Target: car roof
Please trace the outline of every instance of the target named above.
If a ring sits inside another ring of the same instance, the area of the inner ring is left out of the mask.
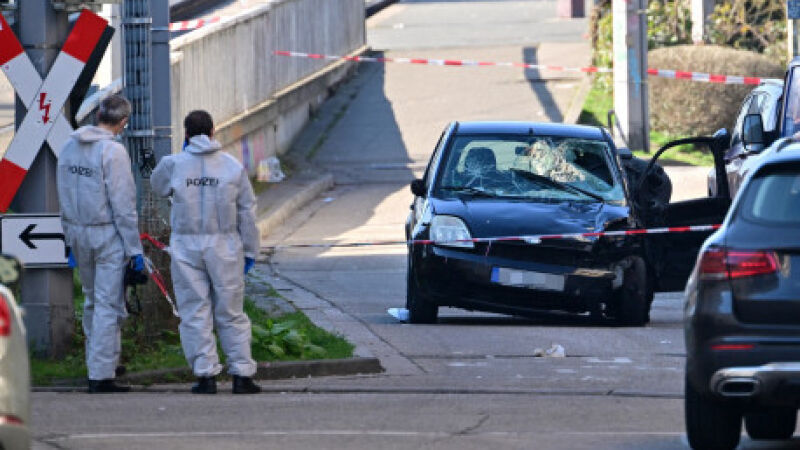
[[[765,166],[786,163],[800,162],[800,139],[792,138],[788,138],[787,140],[774,144],[778,146],[775,150],[766,156],[755,169],[754,172]]]
[[[527,134],[546,136],[573,137],[579,138],[600,140],[605,138],[603,133],[599,127],[558,123],[527,122],[521,121],[469,121],[467,122],[457,122],[457,129],[455,133],[460,135],[479,134],[512,134],[516,135]]]
[[[753,90],[753,92],[760,91],[767,91],[775,93],[779,95],[782,94],[783,90],[784,84],[783,80],[775,79],[763,79],[759,85]]]

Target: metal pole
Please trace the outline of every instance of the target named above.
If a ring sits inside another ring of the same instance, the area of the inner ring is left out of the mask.
[[[649,150],[649,123],[647,71],[647,27],[646,16],[647,0],[631,0],[627,1],[613,1],[613,15],[614,101],[614,108],[621,123],[622,132],[632,150]]]
[[[123,37],[125,50],[124,67],[125,93],[134,105],[127,138],[138,188],[138,206],[141,230],[161,240],[167,240],[170,233],[168,220],[170,207],[165,200],[154,195],[150,187],[149,177],[156,160],[171,152],[171,106],[169,40],[169,6],[167,0],[123,0]],[[150,284],[142,289],[142,319],[144,338],[157,337],[163,330],[174,326],[171,311],[164,308],[165,302],[160,300],[160,293]],[[169,260],[164,254],[152,254],[148,255],[169,281]]]
[[[64,355],[70,348],[74,331],[73,272],[68,269],[28,269],[25,274],[21,286],[21,295],[26,311],[25,320],[30,346],[34,351],[56,357]],[[26,0],[18,2],[17,35],[38,72],[45,78],[57,56],[68,32],[68,14],[64,11],[55,11],[50,0]],[[59,207],[56,185],[56,159],[50,149],[43,149],[39,153],[20,188],[10,208],[17,213],[59,213]],[[16,104],[16,125],[20,125],[27,112],[17,97]]]
[[[153,117],[154,139],[153,146],[155,155],[158,160],[171,153],[172,144],[171,103],[171,88],[170,81],[171,77],[169,40],[170,36],[169,29],[170,16],[168,0],[152,0],[151,11],[153,20],[152,27],[152,69]]]
[[[790,30],[789,31],[790,40],[789,38],[790,50],[790,59],[795,57],[800,56],[800,40],[798,34],[799,29],[800,31],[800,20],[796,19],[793,19],[789,21]]]
[[[715,4],[714,0],[691,0],[692,39],[695,44],[699,44],[705,41],[708,19],[714,9]]]

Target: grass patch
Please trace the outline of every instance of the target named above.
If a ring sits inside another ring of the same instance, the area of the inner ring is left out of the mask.
[[[347,358],[352,356],[354,346],[340,336],[332,334],[316,326],[301,312],[297,312],[278,317],[271,317],[247,297],[243,308],[253,323],[253,337],[251,350],[256,361],[281,361],[315,359]],[[141,318],[133,316],[128,319],[123,327],[122,352],[122,362],[130,373],[152,370],[187,367],[177,330],[164,330],[157,339],[143,339]],[[75,276],[75,320],[76,332],[73,338],[72,349],[64,359],[56,360],[31,356],[31,370],[34,385],[50,385],[60,380],[85,379],[87,375],[85,363],[84,336],[81,328],[83,299],[80,283]],[[224,355],[218,345],[219,354],[224,364]],[[271,293],[278,295],[272,288]]]
[[[607,118],[607,114],[609,110],[613,109],[613,94],[599,87],[597,82],[593,82],[591,89],[587,95],[583,108],[579,116],[578,123],[581,124],[595,126],[607,126],[608,122]]]
[[[613,108],[613,93],[605,90],[595,82],[589,92],[578,120],[579,124],[594,126],[607,126],[607,111]],[[680,147],[668,150],[659,160],[676,162],[696,166],[713,166],[713,155],[705,148],[699,149],[692,146],[680,146]],[[655,151],[668,142],[686,136],[672,136],[656,130],[651,130],[650,137],[650,154],[641,150],[634,151],[635,156],[649,160]]]

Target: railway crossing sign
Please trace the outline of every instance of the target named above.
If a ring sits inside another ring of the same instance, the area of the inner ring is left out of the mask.
[[[26,268],[40,268],[67,267],[66,244],[59,214],[16,214],[0,216],[0,253],[9,254],[19,259]]]
[[[100,41],[109,24],[106,20],[88,10],[82,11],[46,78],[42,80],[17,38],[4,19],[0,19],[0,67],[14,87],[21,101],[28,105],[26,114],[0,164],[0,212],[6,212],[45,140],[57,156],[73,129],[63,116],[62,110],[94,50]]]

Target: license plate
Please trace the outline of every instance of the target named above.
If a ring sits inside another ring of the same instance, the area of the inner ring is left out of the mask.
[[[502,285],[515,287],[532,288],[559,291],[564,291],[565,275],[552,274],[495,267],[492,271],[492,282]]]

